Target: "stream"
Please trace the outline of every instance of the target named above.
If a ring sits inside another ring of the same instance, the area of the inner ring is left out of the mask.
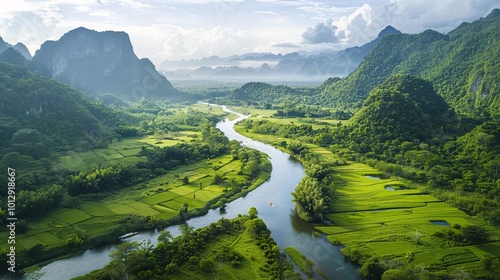
[[[239,198],[227,204],[226,211],[222,212],[217,209],[209,211],[206,215],[190,219],[187,224],[196,228],[204,227],[224,217],[230,219],[242,214],[247,214],[249,207],[256,207],[258,211],[258,217],[264,220],[267,226],[271,231],[271,235],[281,249],[290,246],[294,246],[316,264],[313,270],[319,269],[330,279],[351,279],[356,280],[361,278],[355,267],[350,262],[346,261],[340,251],[340,247],[332,245],[324,235],[316,236],[312,227],[300,219],[295,212],[291,194],[304,175],[304,170],[302,164],[285,153],[273,147],[240,135],[233,128],[234,124],[248,117],[230,110],[223,106],[223,110],[233,113],[240,117],[232,121],[227,119],[217,123],[217,127],[230,139],[234,139],[241,142],[244,146],[261,151],[269,156],[273,168],[270,179],[254,190],[249,193],[243,198]],[[64,280],[79,276],[103,267],[110,261],[109,254],[114,245],[109,245],[87,250],[83,253],[69,258],[55,261],[41,268],[44,275],[41,279],[48,280]],[[157,243],[158,230],[145,231],[123,240],[143,242],[149,239],[153,245]],[[166,228],[174,237],[180,235],[178,226],[171,226]],[[317,279],[323,279],[315,270],[313,277]],[[268,203],[272,201],[272,206]]]

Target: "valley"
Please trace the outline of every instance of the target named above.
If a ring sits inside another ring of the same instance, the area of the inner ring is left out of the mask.
[[[179,29],[161,44],[169,24],[156,24],[149,32],[135,28],[118,31],[78,27],[40,43],[37,52],[29,53],[35,41],[12,44],[0,38],[0,166],[9,172],[0,174],[0,185],[9,187],[0,194],[0,268],[0,279],[100,280],[201,279],[323,279],[374,280],[419,279],[440,280],[463,279],[496,280],[500,274],[500,123],[499,66],[500,10],[494,4],[483,17],[450,25],[446,33],[429,29],[412,33],[402,32],[391,25],[372,26],[363,40],[354,42],[353,17],[347,27],[332,19],[305,29],[300,43],[273,42],[268,48],[302,51],[284,53],[265,52],[266,45],[228,46],[255,39],[242,31],[233,34],[226,29],[198,37]],[[226,36],[240,36],[215,47],[210,39],[193,49],[194,41],[210,38],[216,41]],[[168,9],[137,4],[137,11]],[[285,16],[279,13],[256,11],[254,16]],[[154,43],[144,47],[151,40],[150,31],[158,37]],[[116,4],[99,2],[104,10]],[[178,59],[158,60],[186,53]],[[275,6],[275,2],[264,3],[253,4]],[[385,21],[378,17],[374,25]]]

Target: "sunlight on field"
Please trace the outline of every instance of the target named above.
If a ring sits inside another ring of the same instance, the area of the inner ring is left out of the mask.
[[[103,199],[96,201],[81,201],[75,209],[62,208],[52,211],[45,217],[33,221],[28,231],[17,236],[22,249],[28,249],[37,244],[42,244],[50,247],[63,245],[66,240],[79,234],[96,235],[106,232],[117,224],[117,220],[130,214],[161,219],[168,219],[178,215],[179,208],[187,202],[189,210],[204,207],[208,202],[220,197],[225,189],[229,188],[227,183],[232,181],[246,183],[249,179],[249,175],[237,174],[243,162],[233,159],[229,154],[211,159],[205,160],[186,166],[181,166],[165,174],[148,181],[123,189],[118,190]],[[139,149],[143,145],[162,145],[151,137],[129,139],[111,144],[109,148],[75,154],[84,155],[85,159],[78,163],[79,168],[94,160],[103,161],[104,157],[115,158],[117,154]],[[250,189],[254,188],[269,177],[269,173],[264,172],[255,179]],[[217,173],[224,177],[222,184],[213,184],[213,176]],[[188,177],[189,182],[185,184],[181,178]]]
[[[168,139],[158,139],[152,135],[141,137],[134,137],[122,139],[121,141],[115,140],[109,144],[107,148],[99,149],[93,149],[89,151],[82,152],[70,151],[59,156],[59,163],[54,164],[56,169],[67,168],[73,171],[77,171],[86,168],[90,168],[100,164],[104,167],[119,164],[130,165],[134,165],[139,162],[143,162],[147,160],[142,157],[138,157],[138,153],[141,151],[142,147],[150,148],[155,147],[164,147],[192,141],[194,137],[198,137],[201,133],[194,131],[182,131],[184,132],[174,133],[167,135]]]
[[[455,227],[461,227],[473,225],[468,215],[462,211],[443,202],[430,195],[423,193],[420,189],[408,187],[406,182],[382,177],[380,172],[367,165],[359,163],[352,163],[347,165],[334,167],[335,202],[333,206],[333,213],[327,214],[326,218],[331,221],[333,225],[319,225],[315,227],[318,231],[325,233],[331,242],[340,243],[348,247],[343,250],[347,253],[356,250],[365,254],[394,258],[402,258],[409,252],[413,252],[415,256],[415,263],[422,263],[427,266],[431,265],[434,269],[451,270],[457,265],[462,265],[469,271],[476,271],[481,267],[476,264],[485,256],[496,258],[500,257],[499,245],[486,244],[463,247],[456,247],[448,245],[434,235],[444,230],[457,231],[450,226],[441,225],[446,223]],[[319,153],[324,155],[324,151]]]

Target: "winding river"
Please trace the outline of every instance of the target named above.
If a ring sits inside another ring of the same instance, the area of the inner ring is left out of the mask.
[[[281,249],[290,246],[294,246],[310,259],[317,264],[314,268],[318,268],[330,279],[361,279],[355,267],[344,259],[337,246],[333,246],[323,235],[316,236],[312,227],[300,219],[295,213],[291,193],[304,175],[304,170],[301,163],[289,157],[289,155],[273,147],[243,136],[234,131],[233,125],[243,119],[248,117],[232,111],[223,106],[223,110],[239,115],[238,119],[231,121],[227,119],[218,123],[217,127],[230,139],[234,139],[246,146],[263,152],[269,156],[273,167],[270,179],[244,197],[235,200],[227,205],[226,210],[223,214],[218,210],[211,210],[204,216],[191,219],[186,223],[197,228],[206,226],[222,217],[233,218],[240,214],[246,214],[250,207],[256,207],[258,211],[258,216],[262,218],[271,231],[271,235]],[[69,279],[103,267],[109,262],[109,253],[114,245],[109,245],[93,249],[90,249],[81,254],[66,259],[55,261],[43,267],[41,271],[45,273],[42,279],[47,280]],[[146,231],[126,239],[126,241],[144,241],[149,239],[155,245],[158,231]],[[166,228],[175,236],[179,235],[178,226],[173,226]],[[322,279],[315,271],[314,278]],[[273,206],[269,205],[268,201],[272,202]]]

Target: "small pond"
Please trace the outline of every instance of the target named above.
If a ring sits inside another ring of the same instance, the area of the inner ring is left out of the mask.
[[[404,186],[393,186],[387,185],[389,186],[385,186],[385,189],[390,191],[405,190],[408,188]]]
[[[382,178],[381,176],[377,175],[365,175],[366,178],[368,178],[376,180],[381,180]]]
[[[449,223],[443,220],[431,220],[429,221],[435,225],[442,226],[448,226],[449,228],[450,224]]]

